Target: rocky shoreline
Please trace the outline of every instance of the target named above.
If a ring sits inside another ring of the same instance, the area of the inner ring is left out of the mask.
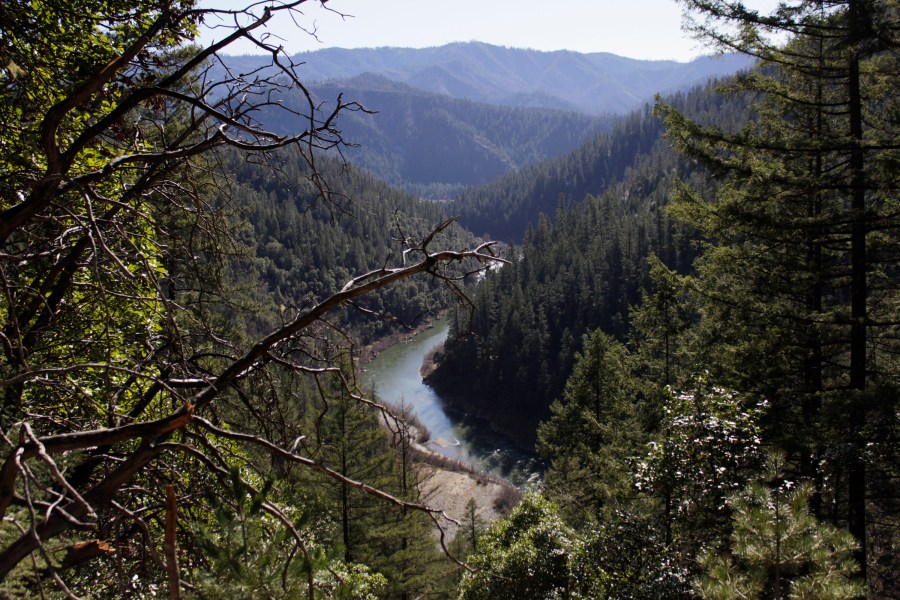
[[[450,520],[442,520],[445,542],[449,543],[459,527],[452,520],[461,522],[465,517],[466,506],[470,499],[474,500],[479,518],[485,523],[490,523],[506,515],[521,498],[521,491],[511,483],[478,471],[471,465],[453,460],[426,446],[429,440],[420,440],[413,444],[419,477],[419,488],[422,502],[433,508],[443,511]],[[417,327],[382,338],[364,347],[359,353],[357,359],[357,368],[362,369],[379,354],[391,346],[409,341],[434,326],[434,321],[444,316],[438,315],[432,318],[424,319]],[[424,380],[435,368],[442,346],[438,347],[426,356],[419,371]],[[436,537],[440,535],[440,531],[434,530]]]
[[[440,344],[427,354],[424,360],[419,372],[426,383],[429,377],[437,368],[438,364],[436,359],[440,354],[443,349],[443,344]]]

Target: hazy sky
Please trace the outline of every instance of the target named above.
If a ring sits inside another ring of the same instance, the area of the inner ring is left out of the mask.
[[[347,48],[388,46],[417,47],[436,46],[455,41],[479,41],[505,46],[546,50],[568,49],[580,52],[609,52],[632,58],[689,60],[706,51],[682,31],[681,7],[673,0],[330,0],[327,6],[349,16],[343,17],[321,8],[316,1],[304,6],[303,26],[316,29],[318,40],[299,30],[290,22],[277,23],[268,30],[283,39],[282,44],[290,53],[336,46]],[[769,11],[777,4],[777,0],[745,0],[747,6]],[[205,0],[206,5],[237,5],[241,0]],[[247,47],[237,47],[236,52],[247,52]]]

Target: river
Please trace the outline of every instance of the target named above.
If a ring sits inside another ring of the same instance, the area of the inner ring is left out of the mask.
[[[434,326],[419,333],[408,341],[396,344],[384,350],[366,366],[361,378],[361,383],[367,391],[373,389],[382,401],[398,406],[402,403],[412,408],[421,423],[429,430],[431,438],[428,447],[451,458],[469,463],[477,468],[520,484],[538,477],[538,464],[534,457],[518,449],[508,440],[490,429],[486,423],[463,413],[456,413],[428,386],[424,384],[420,373],[425,357],[445,341],[450,330],[447,318],[435,322]]]

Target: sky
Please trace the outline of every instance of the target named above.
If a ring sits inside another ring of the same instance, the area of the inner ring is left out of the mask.
[[[550,51],[564,49],[579,52],[608,52],[631,58],[686,61],[710,52],[682,31],[682,8],[675,0],[329,0],[327,5],[332,11],[324,10],[318,2],[310,1],[302,7],[301,26],[316,32],[315,37],[298,29],[289,19],[283,19],[269,28],[269,32],[281,38],[283,47],[291,53],[334,47],[349,48],[390,46],[422,48],[460,41],[479,41],[502,46]],[[769,11],[777,5],[777,0],[744,0],[748,7]],[[204,0],[203,5],[237,6],[242,0]],[[230,53],[253,53],[249,46],[236,46]],[[207,32],[203,39],[216,39],[216,34]]]

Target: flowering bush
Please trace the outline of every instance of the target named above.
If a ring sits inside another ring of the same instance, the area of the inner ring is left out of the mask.
[[[635,484],[639,489],[663,499],[669,539],[676,534],[679,524],[689,523],[692,530],[727,521],[727,497],[742,488],[762,466],[764,458],[757,421],[766,406],[766,401],[751,404],[745,403],[737,392],[714,386],[706,373],[694,377],[690,389],[676,392],[670,389],[661,426],[661,440],[649,443],[649,450],[636,465]]]

